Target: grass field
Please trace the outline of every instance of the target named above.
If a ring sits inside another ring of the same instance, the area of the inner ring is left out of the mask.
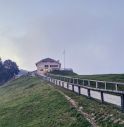
[[[99,80],[106,81],[119,82],[124,82],[124,74],[101,74],[99,75],[79,75],[78,77],[85,79]]]
[[[73,77],[77,77],[85,79],[97,80],[115,82],[124,82],[124,74],[102,74],[94,75],[96,74],[92,75],[79,75],[73,72],[67,71],[53,71],[52,74],[59,75],[69,76]]]
[[[64,96],[59,93],[54,87],[50,86],[45,82],[37,78],[24,77],[8,83],[3,86],[0,87],[0,127],[89,127],[91,126],[89,122],[82,116],[73,108],[70,105],[65,99]]]
[[[88,81],[86,80],[94,80],[103,81],[107,81],[106,85],[106,89],[111,90],[116,90],[116,84],[111,82],[118,82],[118,90],[120,91],[124,91],[124,85],[120,83],[124,83],[124,74],[106,74],[92,75],[75,75],[69,74],[71,75],[64,75],[65,76],[73,77],[73,78],[85,79],[84,81],[84,85],[87,86],[88,86]],[[105,83],[101,82],[98,82],[98,88],[103,89],[105,89]],[[96,88],[96,82],[94,81],[90,81],[90,86],[94,88],[95,86]],[[60,72],[56,74],[59,75],[63,76],[62,72],[60,70]],[[80,84],[80,80],[78,82],[81,86],[82,84],[82,80]],[[75,83],[77,83],[77,80],[75,79]],[[73,83],[73,80],[72,81]]]
[[[99,75],[82,75],[78,76],[79,78],[86,79],[98,80],[103,81],[116,82],[120,82],[124,83],[124,74],[107,74],[101,75],[103,74]],[[116,90],[116,88],[115,84],[111,83],[106,83],[106,87],[108,90]],[[123,91],[124,91],[124,85],[118,84],[118,90]],[[102,83],[98,83],[99,85],[98,84],[99,88],[100,88],[104,89],[105,87],[105,85]]]
[[[55,86],[56,89],[59,89],[67,95],[69,96],[77,102],[79,106],[83,107],[82,110],[91,116],[96,122],[99,127],[124,127],[124,113],[123,113],[118,109],[112,105],[108,104],[102,104],[102,103],[95,100],[88,99],[88,98],[84,96],[80,96],[75,93],[72,92],[60,87]]]

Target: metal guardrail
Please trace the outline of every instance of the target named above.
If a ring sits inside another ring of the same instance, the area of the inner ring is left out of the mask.
[[[80,95],[84,95],[88,97],[89,98],[93,98],[99,100],[103,103],[110,103],[117,106],[121,108],[124,113],[124,91],[118,90],[118,85],[120,85],[120,84],[124,86],[124,83],[110,82],[103,81],[91,80],[75,78],[70,77],[66,76],[62,76],[58,75],[49,74],[45,77],[42,78],[44,79],[55,84],[56,85],[60,86],[64,88],[72,91],[75,92]],[[110,84],[109,83],[113,84],[111,85],[115,84],[115,88],[114,90],[112,89],[107,89],[108,86],[106,86]],[[100,84],[98,83],[103,83],[104,88],[99,88],[98,84],[99,86]],[[91,82],[95,82],[95,83],[92,88]]]
[[[117,93],[124,93],[124,83],[120,82],[111,82],[107,81],[93,80],[87,79],[75,78],[67,76],[57,75],[51,74],[47,74],[47,76],[49,76],[59,80],[65,81],[71,83],[85,86],[92,87],[98,89],[102,89],[103,91],[103,89],[107,91],[111,91]]]

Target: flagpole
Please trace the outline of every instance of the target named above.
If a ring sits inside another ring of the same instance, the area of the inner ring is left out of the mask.
[[[64,71],[65,69],[65,48],[64,50]]]

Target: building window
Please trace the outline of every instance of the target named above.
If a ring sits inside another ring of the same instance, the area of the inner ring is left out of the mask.
[[[50,65],[50,67],[53,67],[58,68],[58,65]]]
[[[46,65],[45,64],[45,68],[48,68],[50,66]]]

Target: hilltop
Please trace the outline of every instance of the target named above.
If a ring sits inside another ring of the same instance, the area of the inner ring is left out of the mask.
[[[61,92],[70,97],[71,97],[80,108],[82,106],[81,111],[87,114],[88,114],[89,117],[93,119],[96,124],[100,127],[123,127],[124,125],[124,113],[122,112],[116,107],[110,104],[103,104],[98,101],[90,99],[84,96],[80,96],[75,93],[74,93],[63,88],[51,85],[51,84],[36,77],[23,76],[2,86],[0,86],[0,119],[0,127],[54,127],[91,127],[91,125],[84,116],[77,111],[66,99]]]

